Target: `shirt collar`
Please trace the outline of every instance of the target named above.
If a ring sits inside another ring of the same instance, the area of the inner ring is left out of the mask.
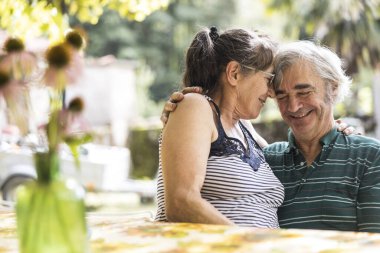
[[[339,134],[339,131],[338,131],[336,126],[334,126],[327,134],[320,139],[320,143],[323,145],[329,145],[332,141],[336,139],[336,138]],[[287,153],[289,153],[293,150],[296,150],[297,148],[295,138],[290,128],[288,130],[288,142],[289,144],[287,149],[286,150]]]

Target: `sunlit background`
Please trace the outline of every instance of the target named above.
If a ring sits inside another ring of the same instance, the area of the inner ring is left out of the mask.
[[[69,27],[81,30],[87,41],[85,72],[78,84],[67,89],[67,98],[80,95],[84,98],[86,106],[84,114],[86,121],[95,133],[94,145],[99,145],[102,149],[99,155],[111,153],[100,162],[103,166],[97,179],[102,182],[87,183],[89,210],[125,210],[148,209],[154,211],[154,181],[158,165],[158,138],[162,125],[159,119],[165,101],[172,92],[181,89],[181,76],[184,64],[184,53],[195,33],[203,27],[216,26],[220,31],[230,28],[244,28],[263,31],[282,42],[301,39],[312,40],[332,48],[344,59],[346,71],[353,79],[351,96],[335,107],[336,118],[342,118],[366,135],[380,139],[380,0],[296,0],[292,1],[270,0],[122,0],[52,0],[0,0],[0,43],[10,36],[22,37],[25,41],[27,48],[41,55],[50,43],[58,42]],[[270,101],[264,108],[260,117],[253,122],[257,129],[269,142],[285,140],[287,129],[282,122],[275,101]],[[36,124],[47,117],[48,98],[42,89],[35,89],[31,95]],[[92,147],[83,153],[83,160],[91,162],[90,155],[100,151]],[[5,127],[8,123],[3,110],[1,117],[1,126]],[[84,170],[89,169],[84,161]]]

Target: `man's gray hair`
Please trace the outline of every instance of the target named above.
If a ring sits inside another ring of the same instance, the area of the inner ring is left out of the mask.
[[[282,45],[278,51],[274,61],[274,69],[275,77],[273,83],[275,91],[279,87],[283,79],[283,72],[291,66],[301,60],[310,63],[317,75],[318,75],[325,81],[327,97],[327,102],[335,103],[343,100],[344,97],[349,94],[350,90],[351,79],[346,75],[342,65],[342,61],[336,54],[326,47],[319,46],[310,41],[297,41]]]

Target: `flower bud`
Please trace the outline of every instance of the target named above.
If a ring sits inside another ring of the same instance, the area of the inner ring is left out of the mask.
[[[84,108],[84,102],[82,98],[78,97],[77,97],[73,99],[72,99],[69,104],[68,106],[68,110],[72,112],[82,112]]]
[[[65,38],[65,42],[72,46],[74,48],[78,50],[80,50],[84,45],[84,40],[80,33],[74,30],[66,34]]]
[[[59,69],[67,67],[69,64],[71,59],[70,50],[66,45],[62,44],[58,44],[58,45],[53,46],[47,50],[46,57],[46,59],[50,67],[56,68]]]
[[[4,48],[2,49],[8,53],[18,52],[23,51],[25,47],[24,44],[21,39],[15,38],[9,38],[5,41],[4,46]]]

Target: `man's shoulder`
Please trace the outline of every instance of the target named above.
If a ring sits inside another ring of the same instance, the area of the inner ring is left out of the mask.
[[[287,151],[289,147],[289,143],[286,141],[282,141],[280,142],[276,142],[269,145],[264,148],[264,152],[267,154],[274,154],[278,153],[282,154]]]
[[[371,137],[360,135],[351,135],[347,136],[341,133],[340,138],[337,139],[336,143],[340,144],[344,144],[350,146],[355,145],[353,146],[364,147],[362,148],[368,147],[368,148],[372,147],[376,149],[379,149],[380,147],[380,141],[377,139]]]
[[[367,136],[357,135],[352,135],[346,136],[342,134],[334,141],[332,146],[333,150],[333,156],[344,158],[342,157],[348,156],[351,158],[360,158],[365,159],[372,162],[376,161],[376,163],[380,163],[380,141],[376,139]]]

